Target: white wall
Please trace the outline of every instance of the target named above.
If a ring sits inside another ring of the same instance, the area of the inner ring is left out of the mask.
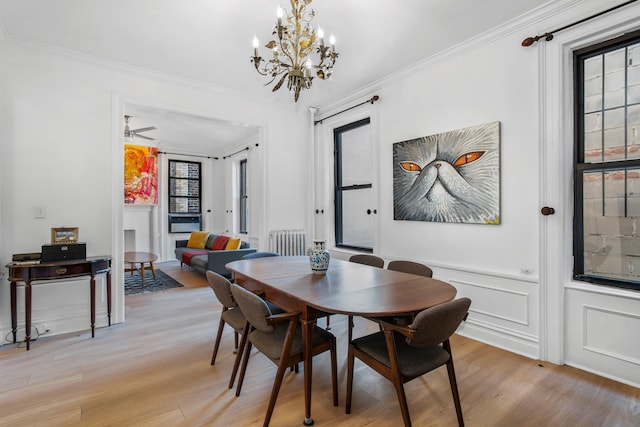
[[[328,148],[332,143],[332,128],[371,115],[372,133],[376,134],[375,165],[379,173],[374,188],[377,199],[377,232],[373,251],[386,259],[410,259],[433,266],[436,277],[454,284],[460,294],[473,298],[470,317],[464,332],[482,340],[534,358],[539,356],[538,231],[538,124],[535,119],[538,107],[537,74],[537,56],[521,47],[518,41],[526,36],[521,33],[504,37],[429,61],[369,91],[365,96],[379,95],[381,99],[372,106],[367,105],[324,122],[316,134]],[[397,142],[494,121],[501,122],[501,225],[487,225],[405,221],[393,221],[393,190],[392,145]],[[332,182],[321,184],[328,207],[332,198]],[[327,165],[332,165],[332,149],[324,149]],[[344,259],[349,255],[333,249],[334,256]],[[333,227],[332,220],[327,217],[328,229]]]
[[[433,266],[435,277],[453,284],[461,296],[470,296],[473,301],[468,320],[460,333],[530,357],[570,364],[638,386],[640,382],[640,349],[638,342],[640,299],[639,292],[609,292],[605,298],[600,287],[597,297],[590,288],[588,295],[580,286],[566,284],[567,270],[551,272],[555,261],[547,259],[548,241],[561,246],[562,264],[571,266],[571,193],[562,193],[562,200],[551,198],[563,214],[549,218],[541,216],[540,208],[548,202],[548,194],[558,194],[552,190],[570,184],[572,164],[557,149],[571,153],[574,139],[562,132],[545,142],[545,125],[551,122],[571,127],[572,115],[557,116],[564,106],[553,105],[542,95],[548,75],[541,61],[545,46],[525,48],[520,45],[523,39],[567,24],[612,6],[614,2],[595,0],[577,3],[581,6],[555,13],[549,8],[498,29],[494,32],[373,85],[343,101],[319,111],[318,119],[376,95],[381,99],[373,106],[367,105],[325,121],[315,132],[320,167],[332,172],[332,128],[371,115],[372,129],[377,130],[378,161],[374,162],[379,178],[376,191],[379,199],[374,253],[388,259],[410,259]],[[460,224],[393,220],[392,143],[486,123],[501,121],[501,225]],[[323,194],[325,206],[332,206],[332,177],[326,175],[316,181],[316,192]],[[640,14],[634,5],[635,14],[627,10],[608,20],[611,28]],[[332,235],[332,218],[325,216],[318,227]],[[333,248],[331,256],[346,259],[350,253]],[[598,309],[585,312],[586,304],[592,304],[595,298]],[[549,179],[545,172],[550,169],[563,171]],[[548,228],[552,221],[561,221],[562,228]],[[595,344],[590,350],[581,337]],[[617,343],[609,353],[602,351],[613,343]],[[546,111],[552,109],[558,114],[545,117]],[[569,289],[565,306],[565,285]]]
[[[44,49],[5,39],[0,45],[0,86],[2,94],[0,124],[2,131],[2,159],[0,205],[1,264],[6,264],[14,253],[39,251],[41,245],[50,240],[50,227],[79,226],[80,240],[86,242],[88,256],[108,254],[113,256],[115,321],[122,321],[124,317],[123,276],[123,252],[122,155],[121,119],[124,105],[129,102],[225,120],[241,122],[263,127],[261,148],[270,166],[263,177],[265,187],[275,189],[287,187],[287,191],[270,191],[262,196],[265,202],[264,212],[255,212],[265,229],[281,227],[285,224],[304,222],[305,206],[298,200],[304,200],[306,184],[304,167],[292,159],[305,158],[308,117],[289,104],[283,107],[208,86],[138,71],[129,70],[97,60]],[[37,286],[34,290],[33,323],[47,323],[51,334],[88,329],[88,306],[85,281],[63,286]],[[0,287],[0,333],[5,335],[10,325],[9,286]],[[97,316],[97,326],[106,325],[104,289],[100,286]],[[34,219],[33,206],[46,206],[47,218]],[[17,302],[22,308],[23,294],[20,288]],[[19,309],[19,324],[23,325],[24,313]],[[61,299],[65,301],[64,308],[52,302]],[[302,177],[292,186],[290,176]],[[6,270],[2,270],[2,278],[6,278]],[[68,311],[75,317],[69,320]]]

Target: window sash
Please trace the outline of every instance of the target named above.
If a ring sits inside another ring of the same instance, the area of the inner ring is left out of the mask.
[[[336,246],[366,252],[373,252],[373,216],[365,212],[372,207],[372,185],[371,146],[370,139],[361,138],[360,132],[365,131],[364,127],[370,125],[370,119],[366,118],[344,126],[334,129],[335,165],[335,238]],[[350,145],[345,146],[345,136],[352,136]]]

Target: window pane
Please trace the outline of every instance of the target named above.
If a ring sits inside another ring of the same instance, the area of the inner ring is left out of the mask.
[[[601,171],[585,173],[583,177],[583,205],[584,227],[585,235],[596,233],[596,227],[595,218],[602,216],[603,208],[602,189],[603,175]]]
[[[362,184],[370,184],[372,181],[372,160],[370,134],[370,125],[365,125],[341,133],[342,177],[341,186],[348,186]]]
[[[625,170],[616,170],[614,171],[607,171],[604,175],[604,214],[608,217],[625,217]]]
[[[611,161],[625,159],[625,133],[624,129],[625,113],[624,107],[612,110],[608,110],[604,112],[604,142],[605,148],[603,161]]]
[[[627,80],[627,103],[630,104],[640,103],[640,44],[636,44],[628,47]]]
[[[585,162],[587,163],[602,162],[602,115],[601,111],[596,113],[586,114],[584,118],[584,154]]]
[[[628,169],[626,178],[627,186],[627,217],[640,217],[640,169]],[[640,274],[640,271],[637,272]]]
[[[640,105],[637,105],[628,107],[627,112],[627,143],[628,159],[636,159],[640,158]]]
[[[625,47],[612,52],[605,54],[605,91],[604,95],[605,103],[605,108],[610,108],[623,106],[625,102]]]
[[[371,209],[372,203],[372,189],[367,188],[365,189],[347,190],[342,192],[342,210],[343,232],[343,245],[369,249],[373,249],[373,220],[374,214],[367,214],[367,209]]]
[[[586,113],[590,112],[597,111],[602,109],[602,56],[597,56],[584,61],[584,88],[585,92],[584,97],[584,107]]]
[[[583,181],[584,185],[584,272],[588,274],[618,279],[632,280],[640,274],[640,240],[637,236],[636,227],[636,218],[625,217],[619,213],[624,211],[624,193],[619,193],[620,189],[624,189],[625,173],[623,169],[614,171],[585,173]],[[640,170],[630,169],[626,174],[628,202],[630,209],[640,213],[640,200],[636,200],[640,195]],[[602,215],[602,180],[603,176],[605,192],[605,215]]]

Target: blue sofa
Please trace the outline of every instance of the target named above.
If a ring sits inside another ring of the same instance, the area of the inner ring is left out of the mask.
[[[226,264],[233,261],[242,259],[247,254],[256,252],[256,249],[250,248],[249,243],[242,241],[239,249],[231,250],[212,250],[213,244],[218,235],[214,234],[209,234],[206,241],[204,249],[196,249],[187,247],[188,240],[176,240],[175,256],[177,260],[181,262],[181,267],[185,264],[204,274],[209,270],[213,271],[223,276],[230,277],[231,272],[225,268]]]

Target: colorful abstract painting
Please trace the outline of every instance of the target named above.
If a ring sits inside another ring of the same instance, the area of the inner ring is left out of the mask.
[[[500,224],[500,122],[493,122],[485,124],[400,142],[393,144],[394,220],[494,224]]]
[[[158,203],[158,149],[153,147],[125,144],[124,151],[124,199],[126,204],[154,205]]]

